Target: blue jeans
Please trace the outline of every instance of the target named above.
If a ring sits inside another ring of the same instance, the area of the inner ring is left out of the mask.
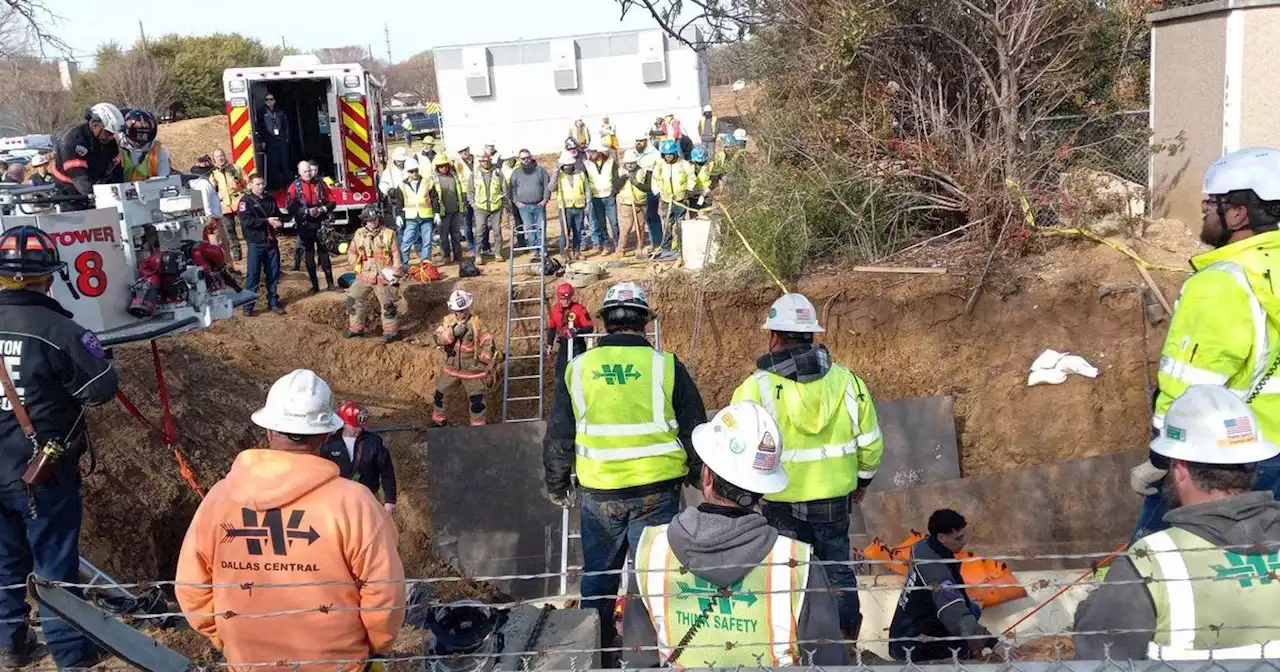
[[[651,195],[647,197],[645,210],[650,242],[650,246],[655,246],[659,245],[662,239],[662,220],[660,214],[660,200],[655,196]]]
[[[615,197],[593,197],[590,204],[593,215],[592,231],[595,242],[599,247],[616,246],[619,235],[619,226],[616,199]],[[609,227],[606,231],[606,219]]]
[[[584,218],[585,210],[581,208],[562,208],[565,220],[562,230],[562,238],[567,235],[569,239],[568,243],[572,247],[565,247],[566,250],[571,249],[576,252],[580,250],[583,241],[584,225]]]
[[[535,203],[519,206],[520,219],[526,239],[527,247],[540,248],[533,252],[540,255],[544,251],[543,244],[543,233],[546,221],[546,207]]]
[[[245,286],[246,290],[257,294],[261,277],[265,275],[268,309],[273,309],[280,306],[277,290],[281,273],[280,260],[280,253],[277,245],[269,243],[247,243],[247,262]],[[245,310],[251,309],[253,304],[249,304]]]
[[[434,219],[410,219],[406,218],[399,232],[402,263],[402,269],[407,272],[410,264],[410,252],[416,250],[420,260],[429,261],[431,257]]]
[[[580,504],[584,572],[591,572],[623,569],[626,557],[633,556],[644,527],[669,524],[679,511],[680,498],[678,487],[628,499],[600,498],[592,493],[584,492]],[[583,576],[581,582],[582,608],[595,608],[599,613],[601,625],[601,647],[614,647],[617,633],[613,612],[621,581],[620,574],[612,574]]]
[[[1171,526],[1162,519],[1169,509],[1161,494],[1145,496],[1136,524],[1131,542],[1153,533],[1165,530]],[[1258,491],[1271,491],[1280,499],[1280,459],[1274,459],[1258,464],[1253,490]],[[1163,479],[1152,486],[1160,489],[1163,483]]]
[[[762,511],[769,524],[778,529],[780,534],[811,545],[818,560],[843,564],[823,565],[831,586],[841,589],[837,599],[841,630],[856,637],[861,621],[859,596],[856,591],[857,581],[851,561],[848,515],[832,522],[813,522],[796,519],[791,513],[790,504],[763,502]]]
[[[470,203],[467,203],[464,215],[463,227],[463,234],[468,246],[469,250],[473,252],[477,251],[474,234],[474,211]]]
[[[80,582],[78,540],[83,516],[79,478],[73,482],[52,484],[35,488],[36,519],[30,517],[27,491],[0,492],[0,585],[25,584],[27,575],[33,571],[41,577],[55,581]],[[60,619],[42,623],[45,642],[59,668],[72,667],[97,649],[89,640]],[[27,627],[22,621],[29,613],[24,589],[0,590],[0,646],[20,647],[27,636]],[[54,616],[41,607],[40,617]]]

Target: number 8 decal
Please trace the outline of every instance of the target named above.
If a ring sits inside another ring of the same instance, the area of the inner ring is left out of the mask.
[[[103,270],[103,257],[98,251],[86,251],[77,256],[73,265],[78,275],[76,282],[76,286],[80,294],[89,297],[99,297],[107,290],[107,278]]]

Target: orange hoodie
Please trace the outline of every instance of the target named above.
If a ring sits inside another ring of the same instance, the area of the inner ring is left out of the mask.
[[[187,532],[178,563],[176,597],[192,627],[210,638],[231,664],[296,661],[343,660],[351,663],[308,666],[312,669],[355,670],[372,654],[389,651],[403,622],[406,597],[403,567],[397,551],[397,529],[389,516],[365,485],[340,478],[337,464],[316,455],[253,448],[239,454],[228,476],[215,485],[200,505]],[[341,585],[298,587],[269,587],[263,583],[334,582]],[[257,618],[253,614],[295,610],[306,612]],[[256,667],[252,670],[295,669],[291,664],[278,667]],[[200,587],[191,583],[235,586]]]

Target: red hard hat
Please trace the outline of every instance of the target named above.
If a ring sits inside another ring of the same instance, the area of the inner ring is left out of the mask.
[[[556,297],[563,299],[572,299],[575,292],[574,286],[566,282],[556,286]]]
[[[356,427],[362,427],[366,425],[369,419],[369,411],[361,405],[353,401],[348,400],[343,402],[338,408],[336,412],[339,417],[346,425]]]

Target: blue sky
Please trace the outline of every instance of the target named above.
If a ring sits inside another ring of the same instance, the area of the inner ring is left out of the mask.
[[[71,45],[77,58],[91,67],[91,56],[100,44],[111,40],[130,45],[138,38],[140,19],[148,36],[233,32],[255,37],[267,44],[280,44],[282,36],[291,47],[305,50],[354,44],[371,46],[376,56],[386,58],[385,22],[390,28],[392,55],[397,60],[440,45],[499,41],[655,27],[653,19],[641,8],[629,11],[625,21],[620,22],[620,5],[614,0],[389,0],[373,3],[380,11],[369,16],[352,16],[351,7],[371,6],[359,0],[272,0],[240,3],[215,0],[147,0],[104,3],[100,0],[56,0],[48,4],[60,18],[52,31]],[[411,20],[412,7],[417,7],[421,19]]]

